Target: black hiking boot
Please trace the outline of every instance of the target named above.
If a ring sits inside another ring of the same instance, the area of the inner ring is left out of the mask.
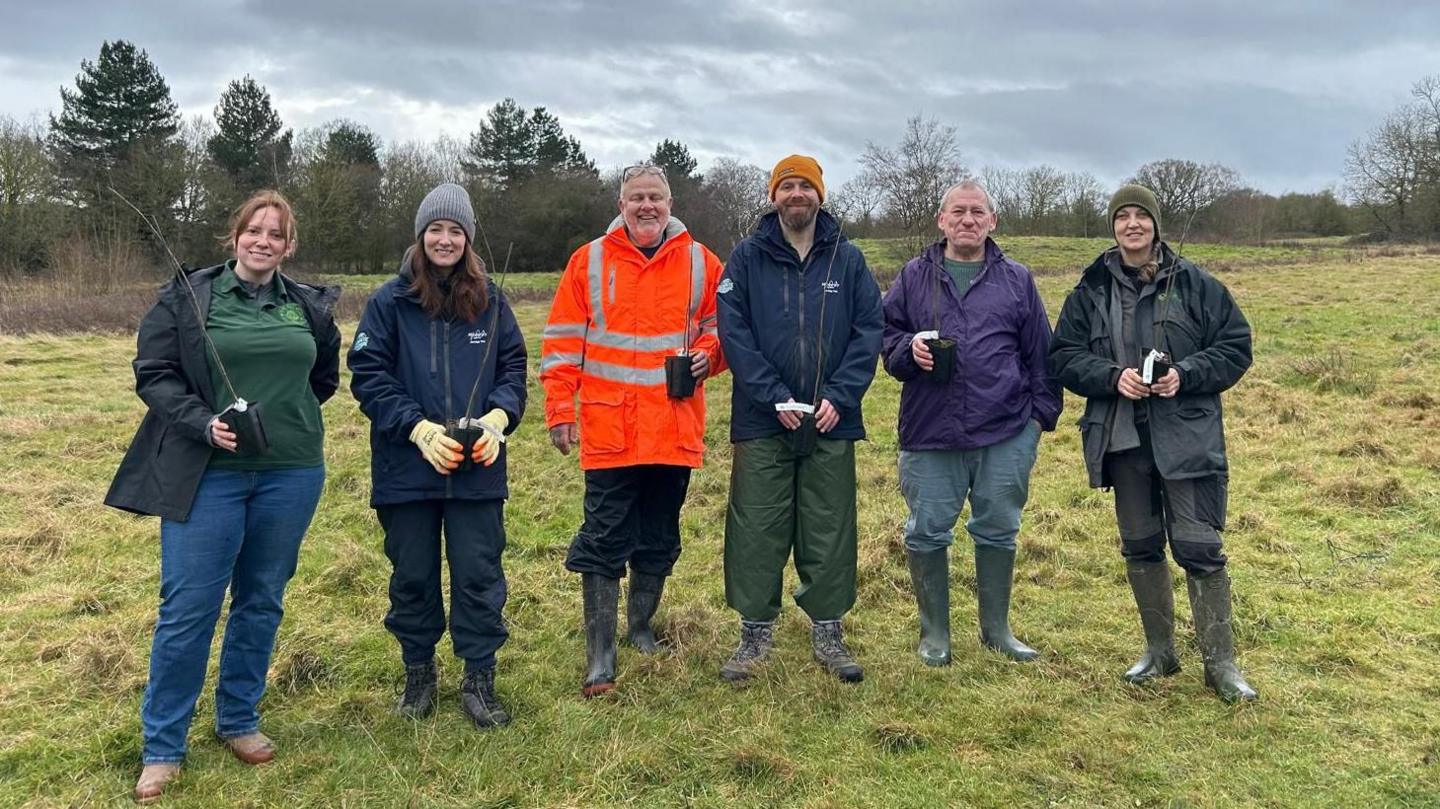
[[[1258,699],[1258,694],[1245,680],[1236,663],[1233,640],[1230,579],[1225,569],[1203,578],[1187,575],[1187,585],[1197,636],[1203,659],[1206,683],[1226,702],[1249,701]]]
[[[666,577],[640,573],[631,571],[627,597],[627,639],[636,649],[645,654],[653,654],[660,650],[660,644],[653,629],[651,622],[662,596]]]
[[[1173,643],[1174,607],[1171,573],[1167,561],[1147,562],[1127,561],[1127,576],[1137,605],[1147,647],[1140,659],[1122,675],[1129,683],[1138,684],[1154,679],[1171,676],[1181,671],[1181,665]]]
[[[435,707],[438,679],[435,662],[431,660],[424,663],[405,666],[405,676],[404,689],[396,706],[396,713],[409,719],[418,719],[429,715]]]
[[[582,578],[583,608],[586,645],[587,671],[582,687],[582,695],[589,698],[609,692],[614,688],[616,657],[616,631],[619,593],[619,579],[606,577],[595,573],[583,573]]]
[[[741,641],[732,655],[723,665],[720,672],[723,679],[734,682],[746,680],[751,676],[753,669],[767,658],[773,646],[773,622],[753,622],[741,620]]]
[[[814,621],[812,627],[812,648],[814,659],[829,672],[844,682],[855,683],[863,680],[864,672],[862,667],[853,657],[843,641],[843,631],[840,619],[822,621]]]
[[[462,709],[479,729],[503,726],[511,723],[511,717],[495,695],[494,684],[494,668],[473,671],[466,674],[462,684],[460,696]]]

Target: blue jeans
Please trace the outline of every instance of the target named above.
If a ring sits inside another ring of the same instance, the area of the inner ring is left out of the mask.
[[[971,505],[971,515],[966,527],[975,544],[1013,550],[1021,522],[1021,512],[1028,498],[1030,474],[1036,459],[1040,430],[1036,422],[1031,419],[1018,435],[979,450],[951,450],[901,451],[899,458],[900,485],[909,507],[909,514],[903,529],[906,548],[921,552],[949,547],[953,538],[953,529],[968,497]]]
[[[144,764],[181,761],[185,758],[187,733],[206,674],[210,645],[228,587],[232,602],[221,648],[215,706],[217,734],[225,739],[257,732],[260,719],[256,707],[263,693],[275,637],[283,614],[283,593],[296,569],[299,547],[320,497],[325,475],[324,466],[260,472],[209,469],[202,476],[188,522],[161,520],[161,599],[152,647],[149,678],[141,710]]]

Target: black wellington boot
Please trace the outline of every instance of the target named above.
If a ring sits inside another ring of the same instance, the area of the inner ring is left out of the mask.
[[[582,687],[582,694],[588,698],[606,693],[613,689],[615,680],[616,646],[616,633],[619,593],[619,579],[606,577],[595,573],[583,573],[582,578],[583,608],[585,628],[587,671]]]
[[[951,650],[948,548],[941,548],[927,551],[907,550],[909,569],[919,615],[920,631],[918,655],[925,664],[932,666],[943,666],[951,663]]]
[[[1258,700],[1258,694],[1246,681],[1236,665],[1232,629],[1231,586],[1227,570],[1221,570],[1203,578],[1187,575],[1187,587],[1192,608],[1198,641],[1203,656],[1206,682],[1226,702]]]
[[[627,597],[627,638],[634,647],[645,654],[652,654],[658,651],[660,647],[651,622],[662,596],[665,582],[665,577],[631,571]]]
[[[1174,645],[1174,605],[1171,574],[1167,561],[1147,562],[1127,561],[1127,576],[1137,605],[1147,647],[1140,659],[1123,674],[1124,679],[1134,684],[1139,684],[1156,678],[1174,675],[1182,669]]]
[[[988,545],[976,545],[975,550],[977,593],[981,640],[984,645],[1002,653],[1013,661],[1022,662],[1034,660],[1040,653],[1021,642],[1012,634],[1008,622],[1008,614],[1011,596],[1015,551]]]

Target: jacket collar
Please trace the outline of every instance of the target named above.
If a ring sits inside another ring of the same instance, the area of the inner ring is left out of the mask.
[[[940,237],[925,248],[920,255],[921,260],[937,269],[943,271],[944,267],[946,242],[944,237]],[[1005,255],[994,240],[987,236],[985,241],[982,262],[982,272],[996,265],[1005,260]]]
[[[777,211],[772,211],[761,217],[754,234],[757,244],[776,259],[794,261],[795,251],[785,239]],[[839,243],[847,240],[837,219],[822,207],[817,213],[815,237],[810,252],[812,256],[827,248],[834,247],[838,248]]]

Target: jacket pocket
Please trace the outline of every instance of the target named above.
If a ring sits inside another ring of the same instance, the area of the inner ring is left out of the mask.
[[[703,388],[697,386],[694,396],[690,398],[671,402],[672,412],[675,420],[678,443],[682,449],[695,452],[703,451],[704,425],[703,412],[697,402],[704,394]]]
[[[624,451],[626,444],[625,394],[623,390],[600,389],[596,391],[582,384],[579,393],[579,423],[583,447],[593,452],[610,453]]]

